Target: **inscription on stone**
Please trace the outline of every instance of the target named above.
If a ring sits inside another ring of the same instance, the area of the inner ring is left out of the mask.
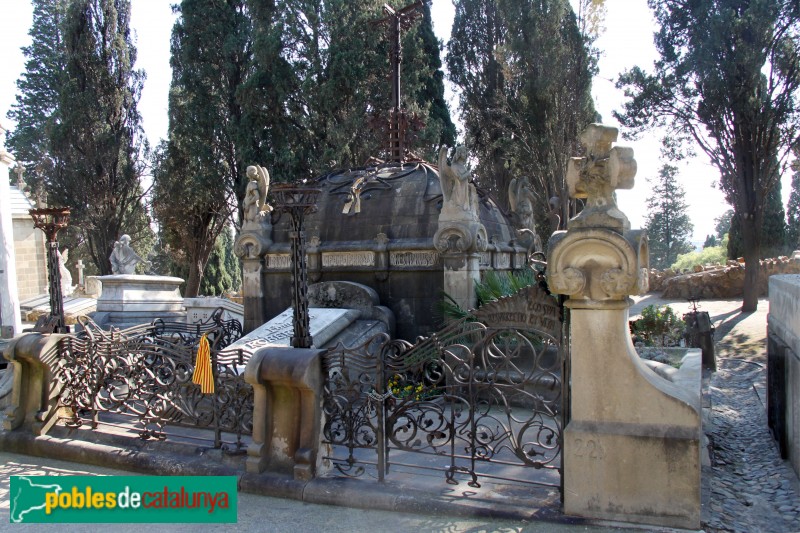
[[[226,350],[235,350],[240,348],[246,351],[253,351],[258,348],[266,346],[289,346],[290,340],[293,334],[293,310],[290,308],[229,346]],[[311,333],[314,338],[315,345],[324,343],[346,327],[358,316],[358,312],[342,309],[311,308],[309,312]]]
[[[479,256],[479,262],[480,266],[484,267],[488,267],[491,266],[491,252],[486,251],[488,252],[481,252]]]
[[[436,252],[424,251],[406,251],[402,252],[390,252],[390,263],[392,266],[403,267],[408,267],[419,266],[423,267],[434,266],[438,263],[438,255]]]
[[[290,256],[289,254],[267,254],[267,268],[274,269],[279,269],[290,268],[291,265]]]
[[[510,253],[496,253],[495,256],[495,268],[510,268]]]
[[[348,252],[322,253],[322,266],[325,267],[364,266],[374,266],[375,262],[375,252],[365,251],[363,252]]]
[[[592,439],[583,440],[578,438],[574,441],[576,449],[573,454],[577,457],[587,457],[590,459],[601,460],[605,458],[605,453],[600,443]]]
[[[491,302],[479,308],[475,312],[476,318],[491,327],[516,329],[529,329],[538,331],[548,335],[558,342],[561,335],[561,328],[560,309],[555,299],[536,286],[525,288],[511,296]]]

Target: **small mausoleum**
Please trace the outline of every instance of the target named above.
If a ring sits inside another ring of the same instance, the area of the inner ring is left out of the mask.
[[[515,227],[493,198],[469,183],[465,190],[475,199],[448,209],[447,202],[454,203],[455,198],[445,199],[439,167],[424,161],[407,161],[334,171],[306,185],[320,190],[315,211],[305,216],[306,259],[309,283],[349,280],[370,287],[379,294],[380,304],[392,310],[395,316],[397,337],[409,340],[435,331],[442,323],[435,310],[445,291],[466,308],[472,306],[473,280],[479,279],[481,271],[489,269],[507,271],[523,268],[527,260],[527,250],[516,241]],[[245,331],[254,328],[284,311],[292,301],[290,233],[291,218],[274,211],[260,220],[246,221],[235,248],[244,262]]]

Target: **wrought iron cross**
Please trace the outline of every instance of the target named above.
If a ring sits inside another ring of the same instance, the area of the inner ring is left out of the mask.
[[[392,67],[392,108],[388,125],[389,133],[389,144],[390,160],[394,161],[403,162],[405,158],[405,136],[410,124],[409,118],[401,108],[401,72],[402,54],[401,39],[402,31],[409,29],[417,19],[422,16],[421,7],[426,4],[428,0],[419,0],[397,11],[385,3],[383,9],[387,16],[382,19],[376,20],[375,24],[386,25],[387,33],[391,44],[390,59]]]

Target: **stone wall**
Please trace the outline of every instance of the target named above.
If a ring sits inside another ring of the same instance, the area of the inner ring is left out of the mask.
[[[48,293],[46,266],[46,259],[44,241],[44,236],[41,231],[34,228],[32,220],[29,216],[25,218],[15,216],[13,220],[13,228],[16,256],[17,281],[20,301],[23,301]]]
[[[649,286],[651,291],[662,292],[662,297],[667,298],[685,299],[694,298],[706,299],[715,298],[734,298],[742,296],[744,280],[745,266],[743,262],[735,261],[728,261],[726,265],[708,265],[704,266],[696,265],[693,272],[676,272],[670,269],[662,271],[651,269],[649,277]],[[759,295],[766,295],[770,276],[781,274],[800,274],[800,252],[795,252],[791,258],[783,256],[776,258],[761,260],[761,271],[759,281]]]
[[[782,275],[771,278],[769,283],[770,307],[768,318],[768,380],[767,388],[768,420],[774,436],[778,442],[782,457],[789,459],[795,471],[800,475],[800,275]]]

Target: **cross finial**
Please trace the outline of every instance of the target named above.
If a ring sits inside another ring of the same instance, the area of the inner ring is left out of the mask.
[[[389,148],[389,160],[403,163],[406,159],[406,135],[408,130],[413,127],[420,127],[415,117],[409,117],[401,106],[401,70],[402,56],[401,37],[402,31],[407,30],[422,14],[421,8],[429,0],[419,0],[397,11],[387,4],[383,6],[386,17],[375,21],[375,24],[385,25],[387,29],[387,35],[391,43],[390,58],[392,69],[392,108],[389,114],[388,126]]]
[[[619,231],[630,229],[630,224],[627,218],[617,207],[614,195],[616,189],[632,189],[637,168],[631,147],[611,147],[617,139],[618,129],[600,124],[590,124],[581,135],[580,140],[586,151],[585,157],[573,157],[569,162],[566,176],[570,197],[587,199],[586,206],[582,212],[568,223],[568,228],[579,227],[608,227]]]

